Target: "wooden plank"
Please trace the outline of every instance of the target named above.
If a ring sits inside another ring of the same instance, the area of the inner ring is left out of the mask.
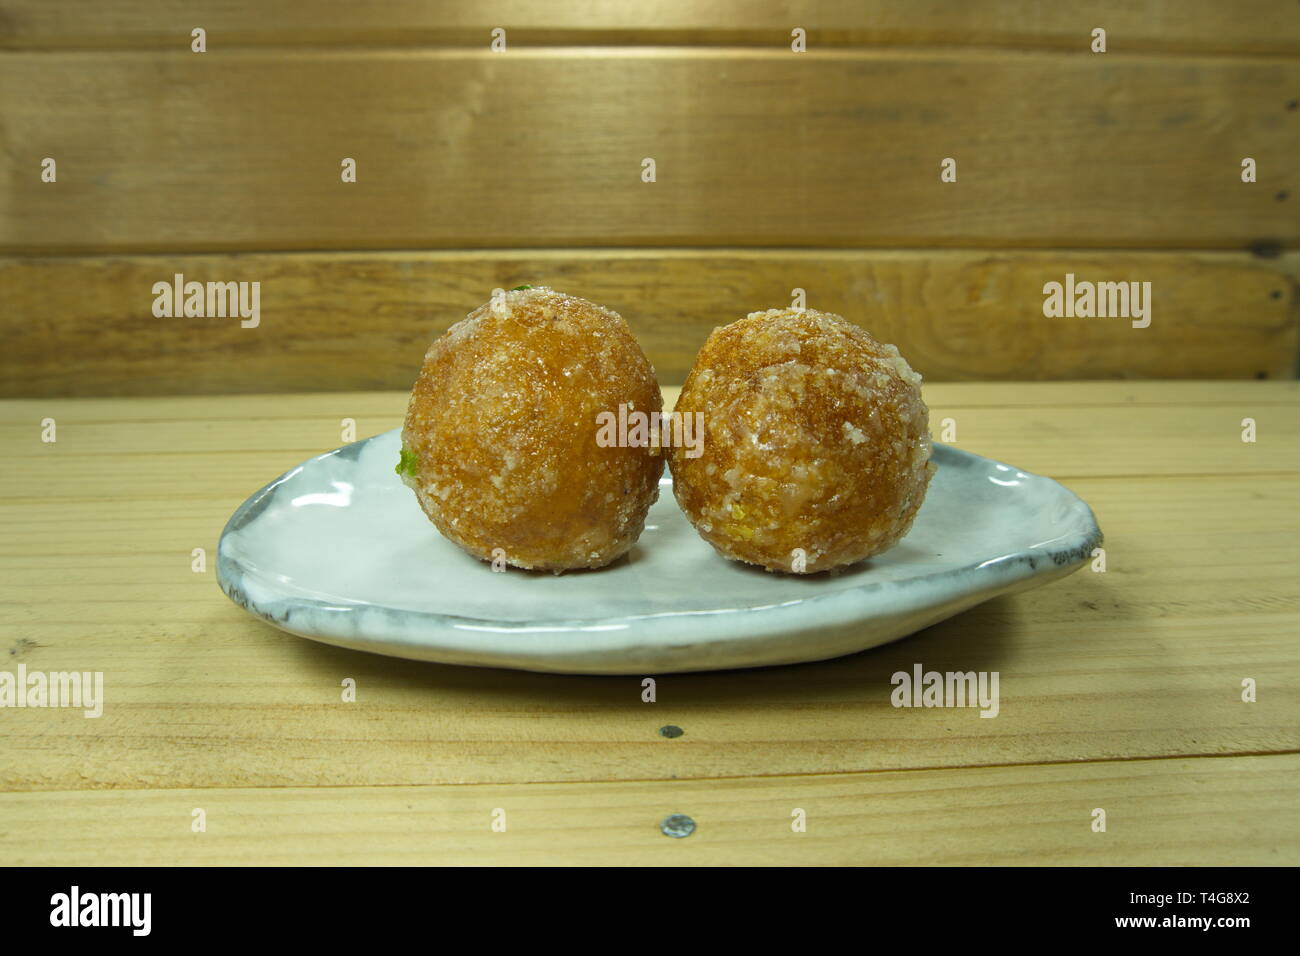
[[[1008,388],[1008,383],[957,383],[927,382],[922,386],[927,400],[931,405],[944,405],[954,408],[995,407],[1012,408],[1061,406],[1120,406],[1132,408],[1152,405],[1219,406],[1243,403],[1253,405],[1293,405],[1300,400],[1300,383],[1293,379],[1276,382],[1187,381],[1059,382],[1037,382],[1029,389]]]
[[[959,5],[935,0],[796,0],[784,3],[731,0],[668,0],[651,5],[595,4],[574,0],[537,5],[526,0],[485,0],[476,4],[430,3],[425,0],[386,0],[382,19],[348,0],[310,0],[268,10],[240,4],[195,4],[186,0],[158,0],[95,4],[70,0],[5,0],[0,5],[7,31],[0,35],[0,48],[103,48],[184,46],[196,24],[207,28],[211,49],[250,45],[485,45],[493,27],[507,28],[510,44],[709,44],[788,45],[792,27],[804,27],[812,49],[827,45],[986,45],[1087,51],[1092,28],[1105,27],[1111,50],[1179,51],[1293,54],[1300,50],[1300,25],[1286,0],[1238,0],[1229,6],[1213,0],[1104,0],[1085,7],[1020,0],[970,0]]]
[[[82,865],[91,846],[97,863],[108,865],[859,865],[1179,865],[1297,865],[1294,810],[1300,791],[1300,756],[1281,755],[861,774],[555,785],[382,787],[378,788],[147,790],[0,795],[8,862],[17,865]],[[671,840],[658,829],[661,820],[682,812],[697,823],[690,837]],[[1099,807],[1107,812],[1107,832],[1092,832],[1092,811]],[[206,832],[191,832],[194,809],[204,810]],[[804,810],[805,832],[791,829],[795,809]],[[490,829],[496,811],[504,812],[504,833]]]
[[[108,402],[97,398],[9,400],[0,401],[0,423],[19,425],[20,431],[11,436],[19,441],[27,440],[21,428],[50,413],[85,423],[127,423],[192,422],[201,430],[216,422],[258,425],[279,420],[336,422],[341,412],[358,419],[361,434],[375,433],[401,419],[406,407],[406,392],[373,392],[323,393],[315,395],[222,395],[218,400],[204,395],[116,398]],[[1022,383],[992,382],[924,383],[923,392],[930,405],[952,409],[1000,408],[1195,406],[1293,406],[1300,401],[1300,380],[1264,382],[1204,381],[1039,382],[1022,389]],[[672,408],[680,392],[680,386],[663,386],[665,407]]]
[[[1112,476],[1223,475],[1242,473],[1296,475],[1300,470],[1300,417],[1295,406],[1257,406],[1248,401],[1217,406],[1150,408],[1078,407],[1006,410],[994,408],[964,409],[931,404],[931,427],[935,439],[945,438],[945,419],[951,419],[956,429],[951,443],[963,449],[997,458],[1001,449],[1009,451],[1008,461],[1023,469],[1060,478]],[[1253,419],[1257,431],[1256,442],[1243,441],[1244,419]]]
[[[1293,383],[1209,385],[1236,406],[1162,404],[1190,384],[1063,385],[940,386],[953,402],[962,446],[1061,477],[1091,504],[1107,537],[1107,573],[1085,570],[1043,589],[997,599],[895,645],[840,660],[797,667],[663,678],[656,705],[641,702],[639,678],[576,678],[417,664],[320,646],[280,632],[238,611],[215,587],[210,566],[220,528],[243,496],[302,458],[335,445],[344,396],[283,396],[266,418],[253,397],[233,399],[228,412],[214,401],[108,400],[65,403],[97,412],[80,423],[53,402],[0,403],[0,445],[10,463],[0,479],[0,647],[7,669],[104,671],[108,704],[98,720],[67,711],[8,709],[0,726],[0,790],[526,782],[796,774],[1299,750],[1300,727],[1292,688],[1300,682],[1294,638],[1300,614],[1299,408]],[[1002,714],[989,721],[970,711],[893,709],[890,675],[918,663],[935,670],[999,670]],[[397,423],[404,397],[362,395],[358,435]],[[40,446],[33,411],[44,404],[60,421],[59,443]],[[1232,416],[1256,407],[1260,441],[1242,448]],[[345,676],[358,680],[359,702],[342,704],[338,687]],[[1248,676],[1259,682],[1259,702],[1241,703],[1239,684]],[[191,549],[207,548],[209,570],[191,571]],[[666,741],[656,731],[671,722],[686,736]],[[1057,404],[1034,406],[1035,391]],[[1009,406],[994,410],[999,388]]]
[[[0,259],[0,284],[7,292],[0,324],[7,344],[0,359],[0,395],[11,397],[135,394],[263,392],[409,388],[429,341],[487,298],[492,288],[544,283],[606,304],[625,315],[665,384],[681,383],[711,330],[755,310],[790,304],[793,289],[805,289],[808,305],[851,317],[899,349],[928,380],[1174,377],[1221,378],[1294,377],[1300,337],[1296,268],[1300,252],[1266,260],[1240,253],[799,250],[529,251],[263,254]],[[1151,282],[1151,325],[1137,330],[1124,318],[1046,318],[1043,312],[1045,282],[1064,282],[1068,273],[1082,281]],[[177,272],[190,281],[260,282],[260,323],[244,329],[239,318],[155,318],[153,283],[172,283]]]
[[[0,441],[11,464],[0,487],[16,498],[65,503],[90,498],[152,499],[177,495],[235,500],[304,460],[344,443],[344,419],[352,419],[358,438],[400,426],[407,400],[403,393],[247,397],[233,402],[195,399],[178,406],[165,399],[140,399],[123,404],[132,410],[116,418],[103,414],[104,401],[51,399],[4,403],[0,418]],[[1046,396],[1058,395],[1056,404],[1001,406],[961,399],[963,384],[926,388],[934,438],[1061,480],[1115,476],[1292,475],[1300,472],[1300,407],[1296,383],[1269,383],[1251,397],[1244,387],[1206,392],[1218,402],[1183,405],[1128,401],[1130,397],[1160,396],[1161,391],[1139,383],[1116,386],[1081,383],[1064,394],[1052,386],[1032,386]],[[52,445],[41,441],[42,421],[54,418],[60,439]],[[87,489],[84,468],[68,466],[94,461],[95,489]],[[1242,442],[1243,419],[1255,421],[1256,442]],[[994,394],[989,386],[973,396],[987,403]],[[675,404],[676,389],[665,389],[666,408]],[[1001,385],[1004,393],[1024,386]]]
[[[267,249],[699,246],[963,246],[1244,248],[1260,242],[1294,244],[1300,236],[1297,109],[1284,91],[1300,88],[1300,60],[914,51],[773,52],[715,48],[546,48],[495,54],[485,50],[270,50],[5,53],[0,59],[6,141],[24,148],[0,196],[0,252],[213,251]],[[1242,156],[1257,159],[1260,182],[1240,182]],[[958,159],[958,183],[939,182],[940,160]],[[358,160],[358,182],[340,182],[342,158]],[[57,159],[59,182],[41,183],[40,162]],[[645,156],[657,161],[657,182],[640,179]]]

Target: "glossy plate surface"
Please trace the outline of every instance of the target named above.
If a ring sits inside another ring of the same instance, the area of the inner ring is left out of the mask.
[[[511,569],[497,573],[440,536],[395,473],[401,437],[396,429],[309,460],[252,495],[231,517],[219,542],[218,577],[222,589],[240,606],[289,632],[325,643],[412,659],[552,672],[639,675],[773,665],[831,658],[893,641],[998,595],[1043,584],[1079,568],[1102,538],[1089,506],[1053,480],[944,445],[933,446],[938,472],[909,535],[890,552],[837,573],[807,576],[777,575],[724,559],[699,537],[677,507],[667,475],[641,538],[629,555],[606,569],[557,575]]]

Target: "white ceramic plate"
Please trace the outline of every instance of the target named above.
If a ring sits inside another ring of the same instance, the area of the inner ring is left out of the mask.
[[[412,659],[552,672],[643,675],[784,664],[832,658],[896,640],[1000,594],[1030,588],[1066,575],[1084,563],[1103,538],[1088,505],[1059,483],[947,446],[935,444],[936,474],[910,534],[890,552],[845,570],[808,576],[778,575],[724,559],[699,537],[680,511],[666,475],[642,536],[628,556],[605,569],[557,575],[511,569],[496,573],[439,535],[395,473],[401,436],[394,430],[308,460],[254,494],[231,516],[220,541],[217,579],[234,602],[288,632],[330,644]]]

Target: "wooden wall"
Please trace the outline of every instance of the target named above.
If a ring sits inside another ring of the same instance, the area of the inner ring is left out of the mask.
[[[666,384],[680,383],[710,328],[757,309],[789,304],[792,288],[806,289],[809,306],[841,312],[895,343],[930,380],[1294,377],[1300,312],[1300,5],[1290,0],[1104,2],[678,2],[650,5],[579,2],[377,3],[0,0],[0,318],[4,396],[257,392],[408,387],[428,341],[502,285],[548,284],[606,303],[627,316]],[[1152,282],[1153,322],[1044,318],[1042,286],[1070,272],[1082,279]],[[230,319],[154,318],[152,286],[178,273],[194,280],[261,282],[261,324],[251,330]],[[1092,28],[1106,28],[1108,53],[1089,52]],[[958,182],[939,182],[942,158],[957,159]],[[790,52],[792,28],[807,30],[808,53]],[[1257,160],[1258,183],[1240,182],[1244,156]],[[190,52],[192,28],[207,30],[207,53]],[[42,158],[57,159],[57,183],[40,181]],[[342,158],[357,160],[357,183],[340,182]],[[488,49],[494,26],[506,28],[506,52]],[[655,158],[656,182],[642,182],[642,158]]]

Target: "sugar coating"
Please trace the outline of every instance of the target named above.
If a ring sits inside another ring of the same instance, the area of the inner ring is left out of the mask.
[[[878,343],[868,332],[836,315],[810,310],[777,309],[756,313],[712,332],[686,380],[675,411],[704,413],[703,453],[689,459],[682,448],[669,449],[676,499],[698,532],[724,556],[776,571],[813,573],[843,566],[886,551],[906,535],[921,505],[933,472],[927,407],[920,396],[921,376],[911,369],[895,346]]]
[[[403,447],[416,455],[415,474],[402,477],[441,534],[487,562],[499,557],[515,567],[556,571],[604,566],[628,551],[641,533],[649,507],[656,500],[665,458],[657,448],[599,447],[597,414],[617,411],[620,403],[645,412],[662,410],[662,399],[652,367],[619,314],[580,298],[538,287],[509,292],[473,311],[431,344],[413,389],[402,433]]]

